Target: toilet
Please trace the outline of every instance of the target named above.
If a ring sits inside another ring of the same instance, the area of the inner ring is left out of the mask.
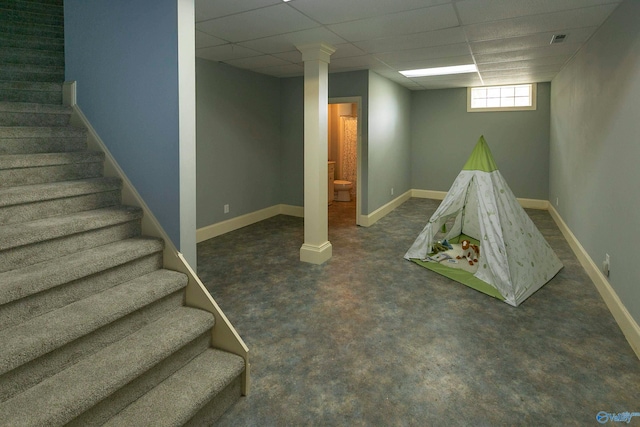
[[[350,192],[352,188],[352,182],[343,180],[334,180],[334,190],[336,194],[335,201],[344,201],[346,202],[351,201]]]

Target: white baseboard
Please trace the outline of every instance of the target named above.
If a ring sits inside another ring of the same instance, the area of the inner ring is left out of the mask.
[[[640,360],[640,327],[630,314],[605,276],[591,258],[556,210],[550,203],[548,209],[552,217],[560,229],[581,264],[595,285],[600,294],[636,355]]]
[[[370,214],[360,216],[360,221],[359,225],[366,227],[368,227],[372,225],[378,221],[408,200],[408,199],[412,197],[412,192],[413,191],[409,190],[381,207]]]
[[[304,217],[304,208],[297,206],[279,204],[227,220],[197,229],[196,232],[196,239],[197,243],[216,237],[221,235],[244,227],[264,220],[280,214],[299,217]]]
[[[446,196],[447,192],[443,191],[424,190],[416,189],[411,189],[411,197],[421,198],[425,198],[437,200],[443,200]],[[522,198],[517,198],[518,201],[523,208],[537,209],[542,210],[547,210],[549,206],[549,200],[530,199]]]
[[[426,198],[436,200],[443,200],[446,196],[447,192],[445,191],[422,190],[418,189],[411,189],[411,197],[422,198]]]

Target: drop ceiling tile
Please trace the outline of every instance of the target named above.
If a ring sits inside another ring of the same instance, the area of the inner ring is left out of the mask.
[[[545,74],[514,74],[507,76],[499,76],[495,77],[489,76],[486,77],[483,75],[484,86],[506,85],[515,84],[535,83],[542,82],[548,82],[552,80],[557,73],[547,73]]]
[[[235,0],[231,1],[209,0],[195,0],[195,19],[197,23],[202,21],[229,15],[247,11],[272,5],[280,4],[282,0]]]
[[[526,60],[547,57],[566,55],[571,56],[578,50],[581,45],[572,43],[560,43],[558,44],[548,45],[544,47],[531,49],[526,49],[515,51],[509,51],[480,55],[474,55],[477,64]]]
[[[470,53],[469,46],[465,43],[461,43],[452,45],[429,47],[425,48],[404,50],[392,52],[377,54],[375,56],[386,63],[391,64],[402,62],[435,59],[442,58],[463,56]]]
[[[532,66],[522,69],[524,68],[507,69],[487,71],[480,71],[481,76],[484,78],[485,76],[490,77],[498,77],[518,75],[527,74],[542,74],[546,75],[550,74],[554,74],[558,72],[562,69],[563,65],[561,64],[552,64],[548,65]]]
[[[470,43],[473,54],[487,54],[549,46],[552,36],[558,32],[546,32],[544,33],[534,34],[526,36]],[[562,44],[569,43],[584,43],[595,31],[597,27],[580,28],[561,32],[568,36]]]
[[[378,60],[370,55],[364,55],[362,56],[352,57],[348,57],[333,59],[332,57],[329,67],[330,71],[341,70],[346,68],[353,69],[369,69],[373,65],[378,65]]]
[[[454,10],[451,4],[442,5],[424,8],[377,17],[358,20],[339,24],[329,25],[329,29],[347,40],[351,42],[416,33],[458,26],[458,21]]]
[[[614,2],[619,2],[619,0],[538,0],[534,1],[530,0],[465,0],[455,3],[463,25],[467,25],[475,23],[495,21],[499,20],[531,15],[535,15],[601,5]]]
[[[240,43],[243,46],[266,53],[277,53],[291,51],[296,45],[300,45],[319,42],[323,42],[332,45],[345,43],[345,41],[335,34],[323,27],[315,28],[267,37]]]
[[[547,14],[536,15],[503,20],[498,22],[484,23],[465,26],[465,30],[470,41],[480,41],[523,36],[531,34],[550,32],[556,31],[561,32],[576,28],[599,26],[615,8],[618,4],[605,5]]]
[[[274,56],[290,63],[300,64],[304,63],[302,61],[302,56],[300,51],[296,50],[290,50],[292,51],[271,54]]]
[[[337,50],[332,54],[330,58],[330,63],[338,59],[348,57],[354,57],[366,55],[366,53],[351,44],[347,43],[333,45]],[[275,56],[286,61],[293,63],[302,63],[302,59],[300,51],[296,50],[291,50],[287,52],[276,53],[272,55]]]
[[[518,69],[526,69],[530,67],[548,66],[555,65],[562,67],[570,58],[570,55],[561,55],[563,56],[551,57],[545,57],[528,60],[504,62],[483,64],[479,64],[478,68],[482,73],[492,71]]]
[[[465,42],[466,38],[462,27],[454,27],[440,30],[410,34],[386,38],[359,41],[354,43],[356,46],[369,53],[376,53],[391,52],[401,50],[414,49],[418,48],[453,44]]]
[[[335,44],[336,51],[331,55],[331,61],[333,61],[340,58],[366,55],[367,53],[356,46],[350,43],[342,43],[340,44]]]
[[[313,19],[324,24],[332,24],[372,17],[447,3],[451,0],[345,0],[296,0],[290,5]]]
[[[281,65],[272,67],[262,68],[257,69],[254,71],[261,73],[278,77],[289,77],[304,76],[304,66],[297,64],[288,64],[286,65]]]
[[[290,65],[289,63],[283,60],[270,55],[263,55],[251,57],[238,59],[226,60],[225,63],[240,68],[253,69],[270,67],[286,65]]]
[[[283,2],[282,4],[263,8],[197,23],[196,29],[217,37],[234,42],[240,42],[317,27],[320,25],[300,13]]]
[[[238,59],[262,55],[261,53],[256,51],[239,46],[230,44],[225,45],[196,49],[196,56],[206,59],[217,61],[225,61],[233,59]]]
[[[195,45],[196,49],[201,48],[219,45],[228,43],[227,41],[217,38],[197,30],[195,32]]]

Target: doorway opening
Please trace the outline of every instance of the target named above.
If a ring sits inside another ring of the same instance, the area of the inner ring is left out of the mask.
[[[360,139],[361,130],[360,119],[360,97],[356,98],[333,98],[329,100],[328,111],[328,141],[329,179],[328,183],[329,203],[328,220],[330,228],[355,226],[359,224],[360,210]]]

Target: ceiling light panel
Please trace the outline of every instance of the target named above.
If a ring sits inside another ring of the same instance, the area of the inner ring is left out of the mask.
[[[426,69],[408,70],[400,71],[400,73],[407,77],[413,78],[414,77],[439,76],[444,75],[459,74],[477,72],[477,68],[475,64],[464,64],[466,65],[461,65],[445,67],[430,68]]]

